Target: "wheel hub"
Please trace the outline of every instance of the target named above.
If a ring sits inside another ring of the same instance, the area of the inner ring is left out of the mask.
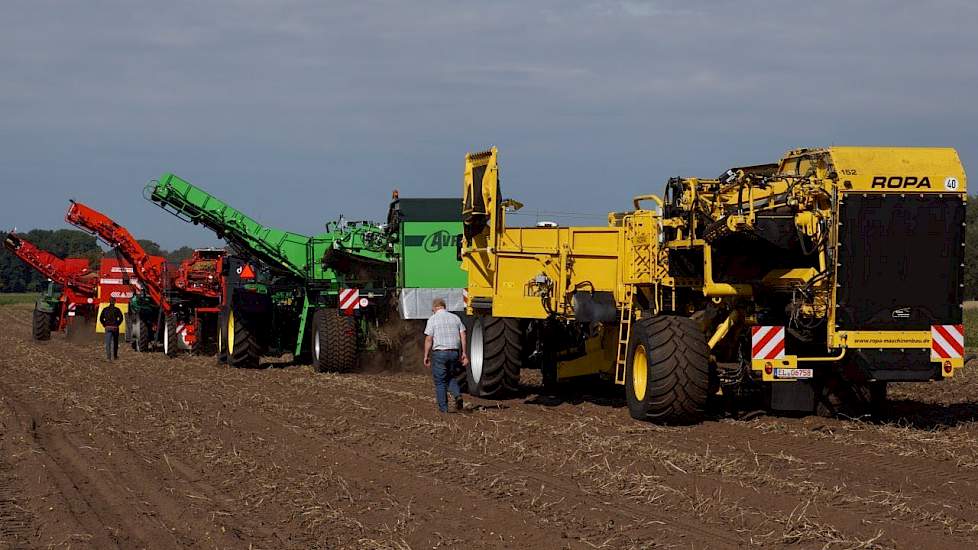
[[[234,333],[235,321],[233,311],[231,311],[228,316],[227,333],[228,351],[229,355],[233,355],[234,351]]]
[[[320,335],[317,331],[314,335],[313,341],[313,345],[315,358],[317,362],[319,361],[321,356],[320,351]]]
[[[480,382],[483,368],[484,350],[484,333],[482,323],[478,321],[473,325],[470,347],[470,370],[473,381],[477,384]]]
[[[644,400],[647,388],[648,372],[648,360],[646,350],[644,345],[639,344],[633,352],[632,369],[632,387],[633,393],[639,401]]]

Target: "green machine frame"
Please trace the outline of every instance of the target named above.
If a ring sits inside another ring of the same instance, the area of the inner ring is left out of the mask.
[[[260,340],[257,352],[270,354],[291,352],[297,357],[310,355],[317,370],[342,370],[352,367],[353,354],[331,352],[319,361],[320,342],[347,350],[350,346],[335,341],[354,331],[358,350],[371,348],[370,327],[381,325],[395,306],[402,318],[419,319],[428,317],[432,297],[444,297],[450,308],[461,312],[466,275],[460,268],[457,245],[462,228],[459,210],[460,199],[394,199],[389,207],[387,225],[370,222],[329,222],[324,233],[310,236],[267,227],[200,188],[170,173],[147,186],[147,199],[187,222],[207,226],[230,245],[226,318],[239,312],[238,326],[245,317],[259,324],[252,330]],[[341,315],[340,293],[347,289],[357,289],[362,306],[352,315]],[[258,353],[242,354],[235,352],[226,355],[233,366],[256,366]],[[225,319],[222,340],[232,347],[234,319]],[[341,323],[338,329],[321,328],[328,323]],[[242,278],[242,272],[254,272],[254,277]]]

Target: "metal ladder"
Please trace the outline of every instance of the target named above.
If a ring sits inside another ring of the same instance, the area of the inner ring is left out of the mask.
[[[626,361],[633,313],[633,285],[625,285],[624,307],[622,309],[620,317],[615,375],[615,384],[625,384]]]

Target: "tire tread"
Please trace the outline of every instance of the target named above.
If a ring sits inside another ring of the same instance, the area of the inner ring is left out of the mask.
[[[481,379],[478,384],[469,383],[469,392],[480,397],[495,398],[504,397],[518,391],[522,358],[523,333],[518,319],[486,316],[475,320],[483,324],[483,366]]]
[[[355,368],[358,356],[356,326],[356,321],[353,317],[341,314],[338,309],[329,308],[317,310],[314,316],[314,327],[318,330],[321,341],[326,343],[327,353],[318,362],[317,372],[347,372]]]
[[[51,313],[45,312],[34,308],[32,318],[32,336],[35,341],[43,341],[50,340],[51,336],[51,331],[52,317]]]
[[[629,408],[633,418],[662,423],[689,423],[699,421],[705,413],[709,390],[709,350],[704,333],[694,320],[685,317],[660,315],[636,321],[629,349],[628,363],[630,368],[632,355],[639,342],[645,346],[649,357],[648,378],[645,397],[640,401],[631,392],[630,376],[627,385]]]
[[[247,318],[242,315],[235,315],[234,334],[234,353],[227,353],[227,361],[230,366],[234,368],[257,368],[259,365],[259,352],[256,337]]]

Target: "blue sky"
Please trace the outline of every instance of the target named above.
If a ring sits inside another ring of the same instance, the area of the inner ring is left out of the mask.
[[[499,146],[504,192],[526,204],[528,212],[571,212],[579,215],[541,215],[569,223],[602,223],[606,211],[625,208],[634,194],[657,192],[672,175],[716,176],[729,166],[773,161],[789,147],[841,144],[956,146],[967,168],[978,166],[978,3],[873,1],[772,2],[749,1],[411,2],[238,1],[182,2],[6,0],[0,8],[0,227],[61,228],[69,197],[85,201],[113,216],[141,238],[151,238],[166,247],[214,244],[210,233],[172,218],[142,198],[142,186],[165,171],[177,173],[269,225],[311,234],[335,217],[383,219],[392,188],[407,196],[459,196],[463,156],[467,151]]]

